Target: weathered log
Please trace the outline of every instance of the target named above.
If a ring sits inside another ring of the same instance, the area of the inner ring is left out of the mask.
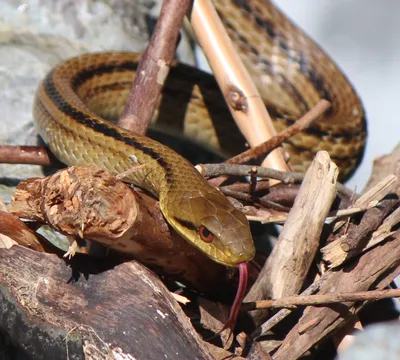
[[[48,224],[63,234],[93,240],[148,265],[158,272],[169,275],[203,292],[226,291],[227,269],[213,261],[181,237],[168,225],[159,208],[157,200],[143,193],[134,190],[108,173],[95,167],[85,167],[75,166],[60,171],[48,177],[25,180],[18,185],[10,210],[14,215]]]
[[[23,354],[25,359],[48,359],[52,358],[87,359],[133,358],[138,359],[212,359],[208,351],[175,300],[159,279],[151,272],[136,261],[125,263],[107,271],[80,277],[77,282],[71,281],[72,275],[71,268],[55,255],[36,252],[19,246],[14,246],[10,249],[0,249],[0,306],[2,310],[0,321],[1,333],[6,334],[16,353]],[[3,355],[8,351],[4,347]]]
[[[351,261],[339,270],[326,272],[321,279],[321,284],[319,294],[363,291],[373,288],[381,289],[389,285],[400,272],[400,232],[398,231],[391,239],[364,254],[358,259]],[[310,306],[306,308],[303,315],[297,324],[294,326],[286,337],[278,351],[273,357],[275,359],[297,359],[309,349],[351,319],[351,315],[354,310],[354,302],[346,302],[344,303],[321,307],[317,306]]]

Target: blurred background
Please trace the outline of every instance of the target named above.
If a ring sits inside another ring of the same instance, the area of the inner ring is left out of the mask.
[[[391,152],[400,141],[400,123],[397,118],[398,112],[400,81],[400,46],[398,38],[400,34],[400,23],[397,18],[400,13],[400,1],[390,0],[372,1],[368,0],[273,0],[274,4],[278,6],[281,10],[325,50],[346,75],[354,86],[362,101],[366,112],[368,125],[368,141],[362,164],[347,184],[351,188],[361,191],[368,180],[372,169],[373,159],[380,156]]]
[[[400,29],[400,24],[398,20],[400,12],[400,2],[393,0],[382,0],[378,1],[364,0],[274,0],[276,4],[320,45],[334,60],[353,83],[363,102],[367,115],[369,134],[366,153],[362,164],[348,184],[361,190],[368,178],[372,168],[372,162],[374,158],[390,152],[399,143],[400,137],[399,107],[400,99],[400,45],[399,41]]]

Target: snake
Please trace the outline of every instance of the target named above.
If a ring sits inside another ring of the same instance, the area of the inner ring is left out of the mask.
[[[33,110],[35,122],[39,133],[56,157],[67,165],[95,165],[113,174],[128,173],[123,180],[149,192],[159,199],[160,208],[166,220],[180,235],[215,261],[229,267],[248,262],[254,257],[255,250],[248,222],[244,214],[233,206],[228,199],[206,181],[188,161],[171,149],[148,137],[134,134],[113,124],[121,113],[140,59],[140,54],[121,52],[106,52],[95,54],[85,54],[68,60],[56,66],[40,84],[36,93]],[[327,150],[341,170],[342,178],[350,176],[361,161],[366,141],[366,122],[363,107],[357,94],[345,76],[324,52],[300,29],[268,0],[214,0],[214,4],[236,48],[263,98],[277,131],[284,129],[323,98],[331,102],[332,108],[310,128],[288,140],[284,146],[289,155],[291,166],[296,170],[304,170],[318,150]],[[245,141],[233,121],[216,82],[212,76],[176,61],[171,68],[154,121],[160,129],[172,128],[201,143],[205,143],[227,154],[245,146]]]

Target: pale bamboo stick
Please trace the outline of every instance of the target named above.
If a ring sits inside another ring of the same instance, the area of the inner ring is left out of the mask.
[[[260,144],[276,134],[274,127],[259,93],[246,70],[210,0],[195,0],[193,6],[190,18],[193,29],[198,41],[202,48],[206,56],[231,112],[240,129],[251,147],[253,147]],[[289,169],[282,155],[281,151],[278,149],[272,152],[263,163],[263,166],[270,167],[279,170],[288,171]]]

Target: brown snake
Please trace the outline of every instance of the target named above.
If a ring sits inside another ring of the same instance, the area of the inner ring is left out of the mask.
[[[137,167],[125,180],[149,191],[159,198],[161,210],[167,220],[181,235],[216,261],[228,266],[235,266],[252,258],[255,250],[246,218],[218,191],[210,186],[189,163],[173,151],[157,142],[146,137],[134,135],[104,120],[118,118],[124,104],[140,55],[124,53],[85,54],[57,66],[39,86],[34,107],[34,115],[39,132],[55,155],[66,164],[96,165],[115,174]],[[321,50],[268,1],[256,0],[214,0],[215,5],[246,66],[250,72],[273,118],[276,129],[281,130],[309,109],[321,98],[329,100],[333,105],[327,116],[306,132],[291,138],[285,145],[295,171],[304,169],[319,149],[327,150],[341,170],[342,178],[348,177],[360,162],[365,144],[366,128],[363,109],[355,92],[344,76]],[[170,71],[156,119],[162,128],[164,123],[184,131],[186,135],[228,152],[232,151],[232,144],[245,143],[236,129],[227,123],[233,122],[213,77],[183,65],[177,64]]]

